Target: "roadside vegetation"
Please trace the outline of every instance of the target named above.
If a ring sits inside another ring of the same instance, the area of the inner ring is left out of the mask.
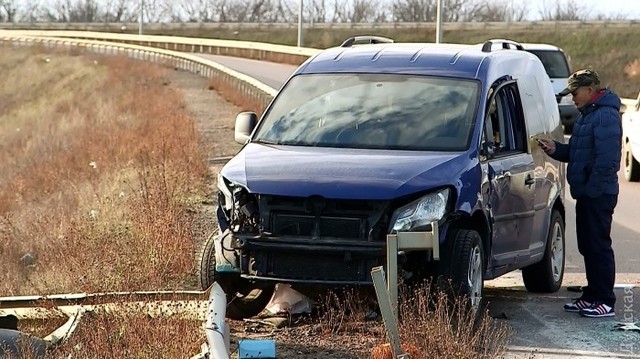
[[[180,92],[169,84],[163,68],[122,58],[79,56],[39,50],[14,48],[0,56],[0,167],[0,265],[0,294],[6,296],[77,292],[177,289],[183,287],[192,270],[193,236],[189,205],[202,198],[206,167],[198,143],[198,136],[192,120],[185,112]]]
[[[193,120],[186,112],[181,92],[169,82],[166,68],[119,57],[95,57],[38,49],[4,47],[0,59],[0,164],[0,269],[0,296],[116,291],[186,289],[192,284],[193,244],[198,235],[190,208],[203,198],[206,166]],[[121,317],[88,313],[61,352],[83,358],[177,358],[198,353],[204,338],[201,322],[172,318],[151,318],[143,314]],[[21,322],[20,330],[45,336],[61,321]],[[59,358],[62,353],[57,351],[52,357]]]
[[[486,311],[478,313],[468,308],[466,298],[461,297],[451,300],[444,291],[428,283],[408,287],[403,285],[400,288],[398,329],[403,351],[413,359],[437,358],[442,359],[487,359],[501,357],[504,353],[509,340],[510,331],[506,324],[490,317]],[[372,310],[377,304],[368,297],[350,290],[346,290],[338,294],[331,293],[325,297],[320,306],[318,321],[323,333],[350,335],[359,333],[363,335],[375,333],[378,338],[378,343],[372,347],[369,353],[371,359],[393,359],[392,352],[380,317],[372,314]]]

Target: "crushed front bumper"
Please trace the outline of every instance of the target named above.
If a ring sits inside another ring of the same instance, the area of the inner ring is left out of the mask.
[[[372,285],[371,272],[373,267],[385,265],[389,268],[397,268],[398,252],[430,251],[433,260],[440,260],[440,251],[438,223],[433,222],[430,231],[412,232],[403,232],[386,235],[386,241],[357,241],[334,238],[312,239],[305,237],[293,237],[237,236],[230,243],[238,258],[237,267],[242,277],[246,279],[301,284],[332,285]]]

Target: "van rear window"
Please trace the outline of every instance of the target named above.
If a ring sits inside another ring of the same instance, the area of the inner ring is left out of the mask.
[[[526,50],[537,56],[541,61],[547,73],[550,78],[568,78],[570,75],[570,70],[565,56],[561,51],[539,50]]]

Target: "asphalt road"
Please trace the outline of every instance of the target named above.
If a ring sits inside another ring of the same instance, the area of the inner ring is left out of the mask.
[[[614,250],[616,255],[617,273],[635,273],[640,280],[640,216],[638,212],[640,208],[640,182],[627,182],[624,178],[622,172],[619,172],[620,194],[618,198],[618,203],[614,213],[614,222],[612,230],[612,235]],[[567,191],[567,224],[566,228],[567,252],[566,250],[567,258],[566,268],[567,272],[584,272],[584,265],[577,249],[575,231],[575,213],[574,209],[575,203]]]
[[[524,288],[519,271],[513,272],[498,279],[486,283],[490,314],[511,326],[514,333],[509,358],[529,358],[532,351],[537,353],[534,357],[549,358],[580,357],[585,358],[626,357],[640,357],[640,332],[613,331],[616,321],[640,322],[640,217],[636,212],[640,207],[640,183],[629,183],[620,175],[620,192],[618,204],[615,211],[612,233],[617,267],[617,293],[616,317],[609,319],[590,319],[562,311],[563,303],[578,295],[563,288],[557,293],[550,295],[536,295],[527,292]],[[289,65],[215,55],[200,55],[206,58],[253,77],[278,90],[297,67]],[[584,265],[576,246],[574,201],[567,190],[566,245],[566,271],[564,286],[585,284]]]
[[[226,56],[203,54],[199,54],[204,58],[214,61],[222,65],[244,74],[250,76],[275,89],[279,89],[294,71],[297,67],[292,65],[269,62],[263,61]]]

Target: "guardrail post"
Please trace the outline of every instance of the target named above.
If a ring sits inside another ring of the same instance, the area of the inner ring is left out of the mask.
[[[397,318],[398,310],[397,312],[398,300],[398,270],[397,266],[398,246],[398,237],[394,235],[392,236],[387,236],[387,279],[390,302],[392,311],[395,317]]]
[[[384,269],[380,266],[372,268],[371,274],[377,298],[387,333],[389,339],[393,357],[397,359],[410,359],[408,355],[403,353],[397,325],[397,317],[392,308],[390,296],[385,279]]]

